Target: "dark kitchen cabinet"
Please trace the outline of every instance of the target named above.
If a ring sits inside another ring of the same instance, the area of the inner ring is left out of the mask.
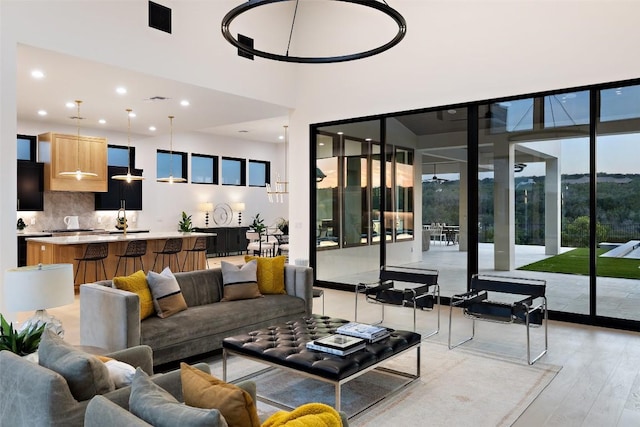
[[[134,181],[130,182],[111,179],[113,175],[127,175],[127,167],[112,166],[108,166],[108,189],[106,193],[95,193],[95,210],[116,210],[120,209],[122,200],[124,200],[126,210],[142,210],[142,181]],[[142,175],[142,170],[138,169],[132,169],[131,172],[136,175]]]
[[[44,178],[44,164],[36,162],[21,160],[17,160],[17,211],[43,211],[44,203],[43,204]]]

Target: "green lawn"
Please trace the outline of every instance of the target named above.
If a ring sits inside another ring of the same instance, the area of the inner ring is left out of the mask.
[[[520,267],[519,270],[537,271],[570,274],[589,275],[589,248],[579,248],[531,264]],[[640,260],[635,259],[613,258],[602,257],[598,256],[597,260],[597,268],[598,276],[605,277],[640,279]],[[606,251],[602,249],[598,249],[598,255]]]

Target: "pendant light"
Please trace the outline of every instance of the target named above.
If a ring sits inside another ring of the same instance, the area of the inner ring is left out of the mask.
[[[133,181],[139,181],[144,180],[144,177],[131,174],[130,167],[131,158],[130,153],[130,139],[131,117],[132,109],[126,109],[127,113],[128,120],[127,143],[127,175],[115,175],[110,178],[116,180],[127,181],[129,184]]]
[[[266,184],[266,188],[269,202],[274,203],[284,203],[284,195],[288,193],[288,181],[287,177],[288,163],[288,126],[284,125],[284,150],[285,154],[284,171],[284,180],[281,181],[280,174],[276,174],[276,182],[273,188],[269,183]]]
[[[173,132],[173,122],[174,116],[167,116],[170,120],[170,166],[170,172],[169,177],[158,178],[157,181],[162,182],[167,182],[171,184],[175,182],[185,182],[186,179],[179,177],[174,177],[172,172],[173,156],[172,146]]]
[[[81,118],[80,113],[80,104],[83,102],[80,100],[76,100],[75,102],[77,106],[77,113],[76,117],[77,123],[77,159],[76,157],[77,169],[74,171],[66,171],[58,173],[61,176],[75,176],[77,180],[81,180],[84,177],[95,177],[99,176],[95,173],[82,171],[80,167],[80,146],[81,142],[80,133],[80,122]]]

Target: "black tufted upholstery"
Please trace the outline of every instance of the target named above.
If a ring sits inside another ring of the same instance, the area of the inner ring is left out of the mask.
[[[225,338],[223,342],[223,348],[281,365],[289,367],[333,380],[340,380],[408,348],[421,340],[420,334],[407,331],[393,331],[390,337],[375,343],[367,345],[365,350],[356,352],[343,357],[306,349],[306,342],[334,333],[337,327],[350,322],[346,320],[316,315],[310,317],[302,318],[241,335]]]

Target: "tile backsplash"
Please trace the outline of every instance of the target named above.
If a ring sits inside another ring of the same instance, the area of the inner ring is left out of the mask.
[[[115,220],[117,213],[114,211],[95,211],[95,198],[94,193],[86,192],[74,192],[44,191],[44,211],[40,212],[17,212],[17,218],[22,218],[28,226],[26,230],[32,232],[55,229],[66,229],[63,219],[66,216],[74,215],[79,217],[79,228],[103,228],[107,229],[115,227]],[[35,220],[35,224],[31,224],[32,220]]]

